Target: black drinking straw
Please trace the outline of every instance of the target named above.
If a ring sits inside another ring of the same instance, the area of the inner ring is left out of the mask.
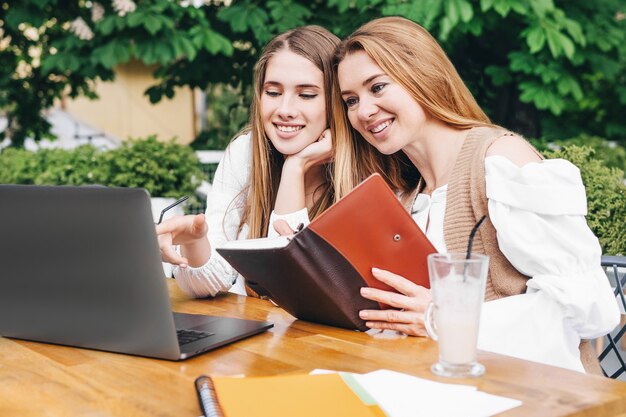
[[[474,226],[471,231],[469,237],[467,249],[466,259],[470,259],[473,243],[474,238],[477,231],[486,218],[486,215],[483,215],[479,220]]]
[[[486,215],[483,215],[479,220],[473,227],[470,233],[468,243],[466,256],[466,260],[470,260],[471,254],[473,243],[474,238],[477,231],[486,218]],[[463,277],[463,281],[464,283],[467,279],[467,271],[468,265],[466,262],[464,266]]]

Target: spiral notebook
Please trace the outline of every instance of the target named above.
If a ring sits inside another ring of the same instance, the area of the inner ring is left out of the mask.
[[[310,417],[328,416],[339,417],[386,417],[386,415],[367,392],[360,388],[351,374],[332,373],[313,375],[308,374],[296,375],[281,375],[265,377],[248,377],[244,378],[222,377],[209,377],[211,388],[207,393],[211,397],[207,402],[213,405],[212,410],[206,410],[209,415],[232,417],[268,417],[287,416]]]

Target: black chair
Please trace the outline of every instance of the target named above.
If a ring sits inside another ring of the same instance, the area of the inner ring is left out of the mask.
[[[626,323],[622,318],[620,326],[606,336],[608,344],[600,354],[599,359],[604,375],[611,378],[616,379],[626,371],[626,364],[619,345],[622,338],[626,332]],[[626,268],[626,256],[603,256],[601,265],[606,268],[608,273],[612,273],[615,281],[615,288],[614,292],[625,312],[626,310],[626,298],[624,294],[624,289],[626,286],[626,273],[622,272],[620,276],[619,268]],[[616,356],[619,367],[615,370],[613,369],[609,370],[610,375],[607,373],[605,359]],[[612,353],[614,355],[608,356]]]

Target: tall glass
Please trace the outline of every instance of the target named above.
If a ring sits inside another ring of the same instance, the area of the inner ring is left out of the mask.
[[[452,253],[450,254],[432,254],[428,256],[428,266],[432,296],[432,300],[426,309],[425,318],[426,329],[430,337],[439,343],[439,361],[431,367],[432,372],[440,376],[457,377],[480,376],[485,372],[485,367],[476,361],[477,344],[481,307],[484,300],[485,286],[488,268],[489,256],[473,254],[467,259],[464,253]]]

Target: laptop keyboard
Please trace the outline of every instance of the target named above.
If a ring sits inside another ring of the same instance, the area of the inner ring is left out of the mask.
[[[177,329],[177,334],[179,345],[180,346],[191,343],[204,338],[214,335],[214,333],[183,329]]]

